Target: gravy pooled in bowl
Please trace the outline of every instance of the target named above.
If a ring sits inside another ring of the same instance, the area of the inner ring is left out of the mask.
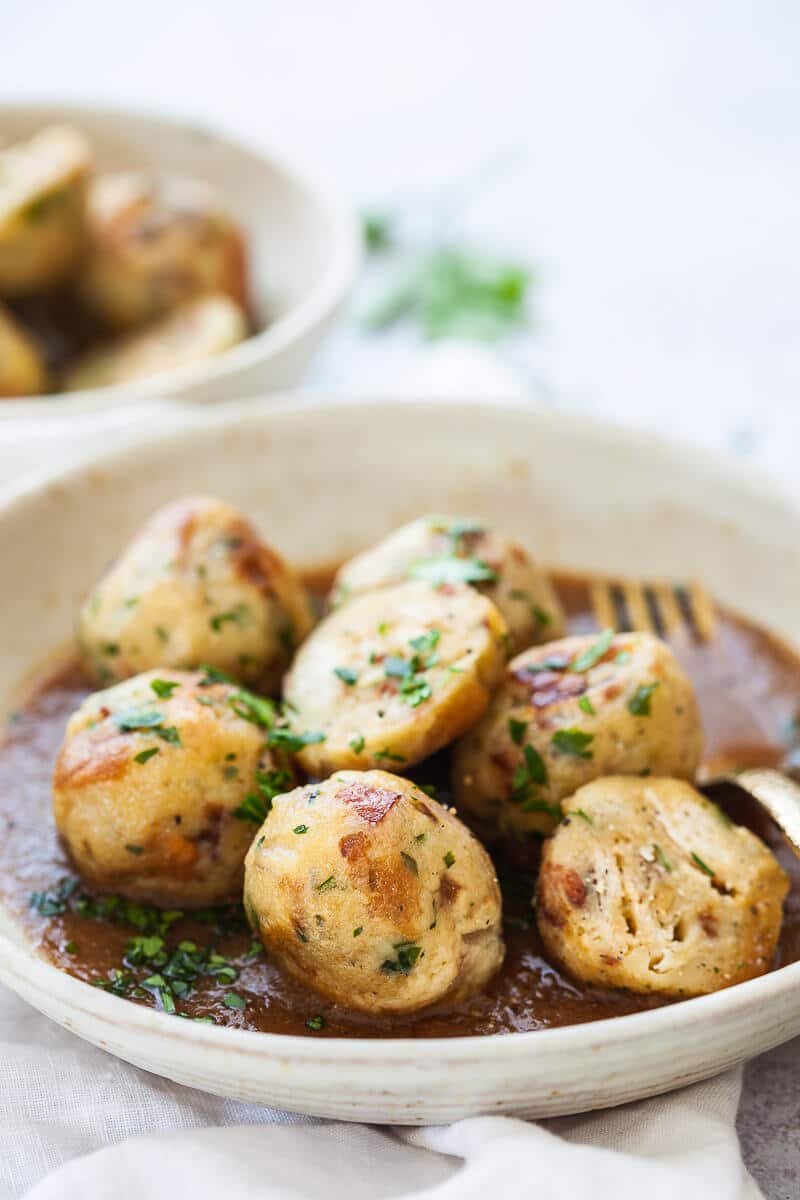
[[[254,938],[239,904],[191,911],[157,909],[144,902],[93,890],[77,877],[58,840],[51,813],[51,774],[67,720],[92,689],[75,661],[52,672],[10,720],[0,753],[0,898],[49,961],[77,978],[137,1002],[191,1019],[268,1032],[315,1036],[400,1037],[472,1036],[549,1028],[624,1014],[671,1002],[664,996],[582,985],[545,960],[531,903],[538,863],[538,843],[531,838],[512,849],[490,846],[503,893],[506,958],[498,973],[471,999],[411,1015],[364,1015],[342,1008],[284,974]],[[736,616],[721,610],[714,642],[689,646],[677,654],[696,691],[706,736],[705,763],[715,767],[779,763],[800,741],[795,722],[800,694],[800,660],[774,637]],[[731,816],[749,826],[770,845],[791,880],[775,962],[776,967],[800,959],[800,865],[763,813],[729,808]],[[594,631],[589,579],[561,574],[553,580],[572,635]],[[446,805],[450,803],[450,752],[448,748],[407,773]],[[320,599],[329,591],[333,571],[306,573],[305,584]]]

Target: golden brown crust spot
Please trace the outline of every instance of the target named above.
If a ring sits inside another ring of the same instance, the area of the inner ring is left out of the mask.
[[[362,857],[366,852],[369,845],[369,839],[365,833],[361,832],[343,836],[339,842],[339,847],[341,855],[348,861]]]
[[[80,731],[64,745],[56,764],[53,783],[57,790],[88,785],[94,783],[118,778],[124,774],[131,759],[131,739],[111,726],[101,724],[94,728]]]
[[[347,784],[336,793],[337,801],[351,805],[366,823],[377,826],[402,798],[402,794],[362,782],[355,781]]]
[[[441,877],[439,887],[439,894],[441,906],[446,907],[452,903],[461,889],[461,885],[446,874]]]
[[[273,594],[275,579],[280,576],[284,569],[284,564],[280,558],[273,550],[260,540],[252,526],[242,518],[231,525],[227,536],[232,566],[239,575],[262,593],[269,596]]]
[[[567,904],[574,908],[582,908],[586,901],[586,887],[579,873],[573,868],[556,863],[544,863],[540,873],[538,906],[541,913],[550,923],[560,928],[565,924],[565,910]]]

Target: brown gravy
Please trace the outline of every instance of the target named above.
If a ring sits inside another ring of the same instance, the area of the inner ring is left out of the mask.
[[[212,949],[224,958],[213,960],[217,974],[206,971],[193,979],[185,996],[176,996],[179,1015],[247,1029],[314,1036],[417,1037],[472,1035],[542,1029],[628,1013],[665,1004],[664,998],[580,987],[544,960],[530,909],[534,849],[528,862],[495,854],[505,898],[507,956],[502,970],[483,994],[456,1008],[401,1018],[370,1018],[339,1009],[286,978],[255,945],[238,906],[177,918],[94,894],[77,882],[55,834],[50,807],[50,775],[67,718],[89,691],[76,664],[53,673],[11,720],[0,748],[0,896],[47,958],[74,976],[147,1005],[163,1006],[162,994],[153,980],[155,970],[125,958],[133,936],[164,936],[165,973],[180,980],[182,964],[174,952],[181,942],[193,942],[196,955]],[[800,746],[800,659],[772,636],[730,613],[722,612],[715,642],[679,654],[697,689],[704,721],[709,765],[776,764]],[[771,842],[792,878],[776,966],[800,959],[800,863],[788,850],[776,830],[756,812],[732,812]],[[586,580],[561,575],[556,581],[575,633],[594,629]],[[415,769],[415,778],[446,789],[447,753]],[[307,580],[319,595],[325,591],[331,574],[319,571]],[[98,901],[108,915],[97,916]]]

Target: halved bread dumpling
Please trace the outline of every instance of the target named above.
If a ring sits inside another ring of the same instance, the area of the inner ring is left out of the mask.
[[[606,777],[589,784],[564,801],[564,819],[544,847],[536,901],[537,924],[547,952],[584,983],[683,997],[711,992],[762,974],[770,968],[780,932],[783,901],[788,891],[788,879],[771,851],[749,829],[736,825],[688,783],[679,780]]]
[[[47,390],[47,370],[42,356],[35,342],[5,308],[0,304],[0,397],[18,397],[38,394]]]
[[[511,650],[516,653],[534,644],[560,637],[565,630],[564,613],[550,580],[523,546],[492,529],[484,521],[454,516],[426,515],[400,528],[373,546],[349,560],[340,569],[333,584],[332,603],[336,606],[359,594],[411,578],[420,578],[432,583],[465,582],[475,586],[498,607],[508,626]]]
[[[246,316],[240,307],[226,295],[216,294],[203,296],[188,302],[154,325],[85,354],[65,375],[64,390],[72,391],[116,385],[150,377],[175,368],[185,367],[210,358],[236,345],[247,337],[248,331]]]
[[[320,732],[326,740],[305,747],[298,756],[305,770],[320,777],[342,768],[390,767],[400,771],[443,747],[470,726],[484,711],[505,664],[506,623],[491,601],[464,584],[437,588],[423,582],[409,582],[364,594],[324,619],[301,647],[284,684],[284,693],[298,728]]]
[[[59,283],[75,269],[84,253],[86,241],[86,188],[91,155],[88,142],[78,131],[67,126],[54,126],[42,130],[31,138],[0,151],[0,295],[16,296],[51,287]]]

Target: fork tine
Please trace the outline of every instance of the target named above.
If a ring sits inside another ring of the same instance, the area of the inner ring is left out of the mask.
[[[632,629],[643,632],[657,633],[649,606],[646,599],[642,585],[633,581],[627,581],[623,585],[623,591]]]
[[[663,636],[667,638],[677,635],[684,625],[684,621],[673,588],[666,584],[652,585],[652,591],[659,609],[663,631]]]
[[[712,641],[715,635],[716,623],[714,602],[702,584],[694,580],[687,586],[674,586],[664,583],[599,578],[592,581],[590,589],[592,607],[598,626],[624,632],[629,628],[636,631],[653,633],[665,639],[675,641],[687,637],[699,642]]]
[[[698,580],[690,581],[688,589],[688,595],[697,634],[701,641],[712,641],[716,631],[716,618],[713,600],[705,588]]]
[[[600,629],[617,629],[617,621],[615,608],[611,596],[611,586],[606,580],[598,579],[593,579],[591,585],[591,602],[596,621]]]

